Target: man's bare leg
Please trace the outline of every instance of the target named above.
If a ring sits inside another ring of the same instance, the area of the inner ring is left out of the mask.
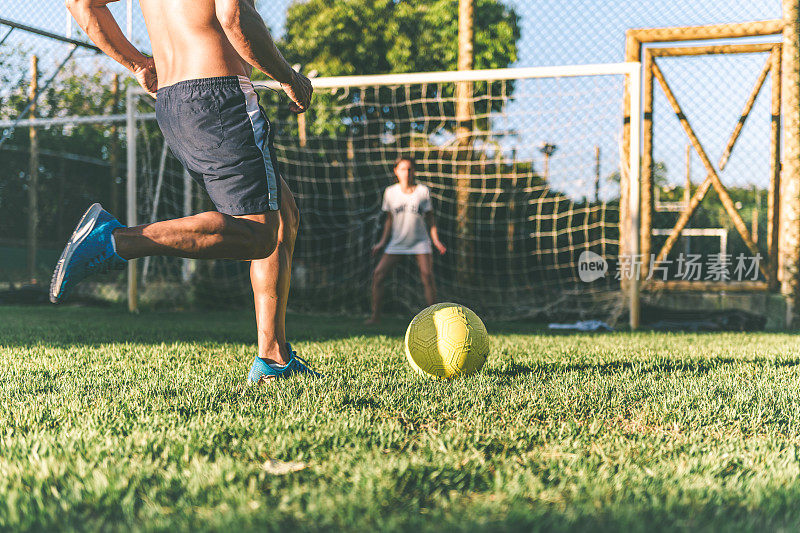
[[[400,260],[401,256],[393,254],[385,254],[384,252],[374,272],[372,284],[372,316],[364,323],[369,325],[376,324],[380,321],[380,314],[383,292],[383,283],[386,277]]]
[[[417,254],[416,257],[424,290],[427,305],[430,306],[435,303],[436,295],[435,281],[433,275],[433,267],[432,254]]]
[[[257,327],[259,356],[268,363],[287,364],[290,356],[286,347],[286,336],[285,319],[290,285],[292,258],[295,242],[299,226],[299,213],[291,191],[281,178],[281,205],[277,236],[277,244],[272,254],[265,258],[251,261],[250,274],[254,297]]]
[[[259,214],[238,216],[227,215],[216,212],[207,212],[187,217],[127,228],[119,228],[113,231],[117,252],[124,260],[148,256],[159,255],[206,259],[244,259],[263,258],[269,256],[276,247],[279,217],[277,212],[268,212]]]
[[[254,215],[232,216],[214,212],[208,212],[188,217],[128,228],[118,228],[114,234],[118,254],[126,259],[155,255],[163,255],[207,259],[223,258],[234,259],[251,259],[251,281],[254,293],[258,334],[259,356],[270,362],[286,364],[290,356],[286,347],[285,318],[291,271],[291,261],[299,223],[299,214],[291,192],[282,179],[282,206],[279,212],[268,212]]]

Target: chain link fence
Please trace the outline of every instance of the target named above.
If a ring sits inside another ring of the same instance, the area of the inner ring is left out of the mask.
[[[719,0],[670,0],[599,2],[591,0],[514,0],[502,2],[517,13],[521,30],[519,65],[552,65],[619,61],[623,59],[624,33],[628,28],[643,28],[736,23],[781,18],[781,0],[751,0],[747,2],[732,3]],[[35,2],[7,0],[0,10],[0,18],[6,19],[60,35],[85,40],[60,0],[39,0]],[[123,30],[140,49],[149,50],[149,40],[137,2],[133,1],[130,22],[125,1],[107,4]],[[259,11],[275,37],[281,37],[286,29],[287,13],[293,4],[292,0],[261,1],[256,2]],[[57,50],[43,40],[34,44],[35,51]],[[352,5],[355,12],[360,5],[380,2],[343,1],[338,3]],[[453,16],[457,16],[457,0],[450,0]]]
[[[75,220],[90,202],[99,201],[120,214],[124,209],[124,123],[112,119],[124,112],[124,92],[131,81],[121,67],[103,55],[68,40],[87,42],[60,0],[6,0],[0,8],[0,134],[3,138],[0,156],[0,284],[46,281]],[[736,23],[782,18],[780,0],[754,0],[738,3],[710,0],[596,2],[592,0],[475,0],[478,13],[495,13],[490,6],[498,3],[504,10],[494,18],[476,16],[476,68],[507,66],[519,67],[624,62],[627,29]],[[289,58],[301,62],[301,46],[335,52],[336,47],[373,45],[367,36],[379,32],[434,33],[401,26],[413,21],[451,27],[458,18],[458,0],[389,3],[370,0],[331,2],[257,1],[258,10]],[[748,53],[656,58],[657,63],[711,160],[717,164],[767,61],[769,51]],[[653,105],[653,249],[657,252],[679,215],[678,209],[702,182],[707,173],[694,146],[687,151],[689,140],[657,81]],[[759,246],[766,256],[767,208],[770,166],[769,149],[771,76],[766,76],[721,177]],[[445,31],[424,49],[420,43],[411,43],[403,53],[402,33],[386,55],[395,59],[352,66],[331,60],[327,74],[370,74],[428,68],[455,69],[455,44]],[[702,204],[686,227],[719,231],[685,239],[669,253],[674,254],[700,249],[733,253],[747,249],[715,196]],[[32,54],[38,57],[40,95],[34,115],[41,118],[102,115],[113,117],[103,123],[55,123],[37,131],[35,142],[26,126],[12,127],[29,102]],[[142,51],[151,50],[138,2],[108,4],[125,35]],[[368,18],[387,5],[416,5],[418,10],[397,28],[384,28],[393,21]],[[323,31],[326,16],[353,24],[342,26],[350,41]],[[613,191],[620,176],[607,172],[599,188]],[[778,37],[755,37],[738,41],[751,44],[778,42]],[[117,288],[105,296],[122,299],[121,279],[107,278]],[[36,182],[32,181],[31,142],[37,143]],[[30,183],[37,186],[36,216],[31,218]],[[486,54],[480,39],[502,43]],[[31,265],[31,230],[35,235],[35,262]],[[545,165],[540,153],[534,165]],[[324,39],[336,39],[327,49]],[[198,197],[193,206],[203,206]],[[557,169],[558,153],[552,163]]]

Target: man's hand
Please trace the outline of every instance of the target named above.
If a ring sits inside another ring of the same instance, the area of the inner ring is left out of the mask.
[[[133,70],[134,76],[138,82],[151,97],[156,98],[156,94],[158,87],[158,81],[154,59],[150,57],[145,57],[144,61]]]
[[[309,79],[303,75],[292,69],[292,81],[289,83],[281,83],[282,88],[292,101],[288,108],[294,113],[303,113],[309,108],[313,92],[313,88]]]

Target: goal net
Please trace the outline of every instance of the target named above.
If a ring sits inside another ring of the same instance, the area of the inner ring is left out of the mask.
[[[391,168],[399,154],[416,158],[416,180],[430,188],[440,238],[448,248],[444,256],[434,252],[434,271],[439,301],[457,301],[488,317],[558,319],[595,318],[612,321],[625,307],[618,272],[620,249],[620,176],[629,172],[628,150],[622,148],[623,103],[625,78],[638,72],[638,63],[314,79],[315,93],[312,109],[300,117],[288,112],[286,97],[270,82],[255,82],[261,102],[271,119],[281,172],[293,192],[302,216],[292,269],[290,310],[363,314],[369,310],[371,277],[378,258],[370,255],[384,224],[381,202],[384,189],[395,182]],[[129,197],[138,224],[182,216],[212,207],[202,191],[191,182],[164,142],[154,118],[154,100],[137,90],[129,93],[129,176],[137,197]],[[198,303],[250,305],[248,263],[237,261],[194,261],[171,258],[140,259],[135,278],[140,301],[189,298]],[[426,306],[417,265],[411,256],[400,263],[387,280],[384,297],[387,312],[413,313]],[[592,280],[581,274],[579,261],[583,252],[593,252],[607,264],[606,275]]]

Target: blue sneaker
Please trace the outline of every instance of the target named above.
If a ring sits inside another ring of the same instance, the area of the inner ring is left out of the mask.
[[[257,384],[262,383],[270,379],[287,378],[293,375],[300,374],[309,375],[313,377],[322,377],[322,375],[311,369],[306,361],[299,357],[287,341],[286,346],[290,354],[290,360],[285,366],[279,369],[274,368],[268,364],[262,359],[256,356],[248,376],[248,382],[251,384]]]
[[[65,299],[79,282],[92,274],[124,269],[128,262],[116,253],[112,238],[112,231],[119,227],[124,227],[120,222],[102,208],[99,203],[95,203],[86,211],[69,240],[55,268],[50,287],[50,302],[59,303]]]

